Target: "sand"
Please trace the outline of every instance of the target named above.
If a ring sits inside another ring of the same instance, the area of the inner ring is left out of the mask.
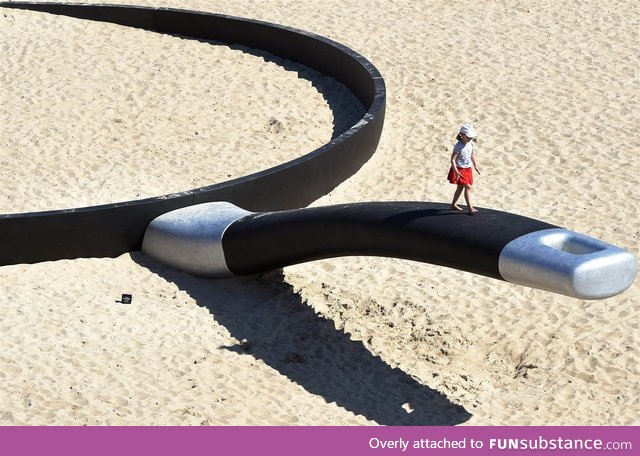
[[[7,425],[639,425],[640,286],[636,283],[619,296],[600,301],[581,301],[436,266],[386,258],[341,258],[293,266],[262,275],[220,280],[201,279],[163,267],[136,252],[113,259],[84,259],[0,267],[0,424]],[[633,1],[529,2],[432,1],[428,2],[252,1],[177,1],[143,3],[195,9],[260,19],[315,32],[349,46],[371,60],[386,78],[388,102],[384,131],[376,154],[358,173],[313,205],[384,200],[449,201],[454,190],[445,178],[454,137],[461,122],[472,122],[480,134],[477,151],[481,171],[474,194],[477,205],[518,213],[588,234],[625,248],[637,256],[640,251],[640,168],[637,159],[640,6]],[[0,9],[0,214],[99,204],[170,193],[236,177],[286,161],[329,141],[341,124],[359,116],[361,108],[341,85],[297,65],[261,53],[39,13]],[[116,303],[123,292],[134,295],[131,305]]]

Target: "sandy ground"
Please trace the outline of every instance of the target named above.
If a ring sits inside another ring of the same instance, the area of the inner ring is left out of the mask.
[[[165,268],[136,252],[113,259],[88,259],[0,267],[0,425],[201,425],[431,425],[640,425],[639,394],[640,284],[607,301],[582,301],[425,264],[385,258],[341,258],[288,267],[282,271],[226,280],[204,280]],[[477,148],[482,173],[475,186],[476,205],[519,213],[597,237],[639,254],[640,248],[640,167],[638,163],[640,6],[635,1],[498,1],[346,2],[330,0],[230,2],[174,0],[144,4],[206,10],[279,23],[321,34],[351,47],[371,60],[385,77],[388,93],[387,118],[377,153],[357,174],[315,204],[384,200],[450,201],[453,189],[445,180],[453,139],[461,122],[473,123],[480,134]],[[359,117],[361,108],[342,86],[301,66],[257,52],[38,13],[0,9],[0,214],[107,203],[174,192],[243,175],[291,159],[328,141],[343,124]],[[134,295],[131,305],[115,303],[123,292]]]

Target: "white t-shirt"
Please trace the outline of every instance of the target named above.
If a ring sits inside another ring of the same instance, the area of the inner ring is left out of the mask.
[[[473,151],[473,141],[468,141],[466,145],[461,141],[458,141],[454,146],[453,152],[456,153],[455,163],[458,168],[471,168],[472,166],[471,156]]]

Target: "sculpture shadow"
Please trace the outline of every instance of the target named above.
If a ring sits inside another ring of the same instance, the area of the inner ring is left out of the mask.
[[[333,140],[358,122],[364,115],[366,111],[360,102],[350,90],[333,78],[326,76],[307,66],[282,58],[261,50],[242,46],[232,45],[231,49],[239,50],[247,54],[262,58],[266,62],[274,63],[287,71],[296,72],[299,78],[309,81],[327,103],[333,115],[333,130],[331,138]]]
[[[351,340],[349,334],[336,330],[332,321],[318,315],[302,299],[285,280],[281,271],[251,276],[243,276],[227,279],[202,279],[166,267],[135,251],[130,257],[137,263],[177,286],[192,297],[198,305],[208,309],[215,321],[226,328],[233,337],[241,342],[236,345],[213,347],[234,352],[241,356],[251,356],[263,362],[302,387],[311,394],[321,396],[328,403],[333,403],[355,414],[382,425],[455,425],[467,421],[472,415],[461,406],[453,403],[441,393],[422,384],[400,369],[391,367],[378,357],[373,355],[361,342]]]
[[[295,72],[299,78],[309,81],[314,88],[325,100],[333,115],[332,121],[333,125],[331,140],[336,138],[353,126],[363,117],[366,112],[365,108],[354,94],[345,86],[334,79],[319,72],[307,66],[270,53],[262,50],[235,44],[229,44],[213,40],[207,40],[186,36],[169,34],[183,39],[194,40],[216,46],[225,46],[229,48],[252,56],[261,58],[268,63],[274,63],[286,71]],[[308,102],[303,99],[302,103]]]

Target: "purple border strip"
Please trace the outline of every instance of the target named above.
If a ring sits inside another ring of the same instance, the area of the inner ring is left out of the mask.
[[[231,455],[235,456],[254,455],[303,455],[316,456],[331,454],[355,456],[359,455],[440,454],[448,455],[545,454],[634,455],[640,453],[640,433],[638,427],[547,427],[535,426],[531,427],[486,426],[482,427],[4,427],[0,428],[1,453],[14,456],[49,455],[81,456],[170,455]]]

